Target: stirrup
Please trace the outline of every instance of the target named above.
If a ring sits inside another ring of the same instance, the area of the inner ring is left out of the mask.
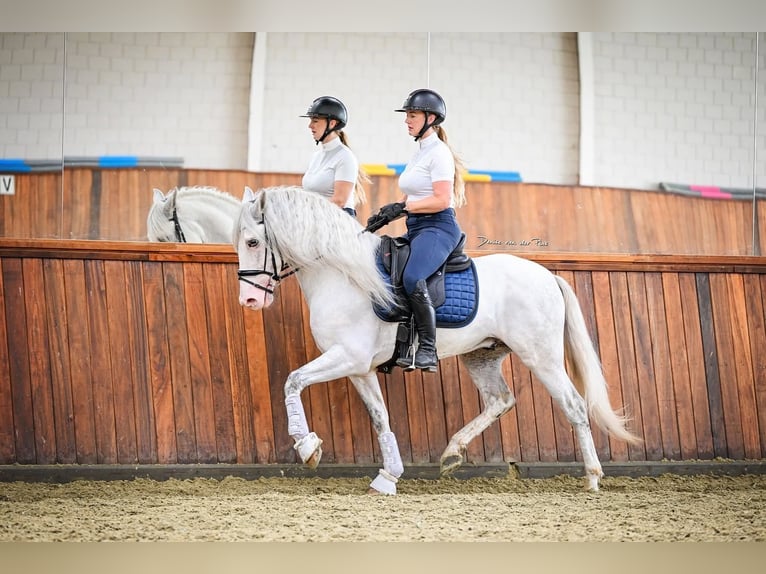
[[[405,356],[400,356],[396,361],[396,365],[400,367],[406,371],[413,371],[416,367],[414,359],[414,355],[410,352]]]

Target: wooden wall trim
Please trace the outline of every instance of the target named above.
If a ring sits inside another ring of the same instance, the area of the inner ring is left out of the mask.
[[[194,244],[77,240],[0,238],[0,257],[40,258],[45,259],[90,259],[124,261],[193,262],[237,263],[237,257],[232,246],[221,244]],[[659,255],[615,255],[611,254],[535,252],[508,251],[508,253],[537,262],[553,270],[570,271],[586,270],[593,271],[690,272],[734,273],[763,273],[766,268],[766,257],[757,256]],[[472,258],[499,252],[473,249],[467,251]]]

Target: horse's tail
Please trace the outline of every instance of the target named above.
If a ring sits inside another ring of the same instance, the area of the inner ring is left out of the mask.
[[[641,442],[640,438],[626,429],[627,418],[613,410],[608,397],[607,386],[600,361],[588,332],[579,302],[572,288],[566,280],[559,276],[555,276],[565,302],[565,349],[572,378],[577,389],[584,396],[590,417],[601,428],[614,437],[632,443]]]

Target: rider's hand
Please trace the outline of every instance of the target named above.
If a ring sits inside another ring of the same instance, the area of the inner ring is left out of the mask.
[[[382,206],[379,211],[379,214],[387,219],[388,222],[394,221],[396,219],[402,216],[406,212],[405,207],[406,204],[403,202],[395,202]]]

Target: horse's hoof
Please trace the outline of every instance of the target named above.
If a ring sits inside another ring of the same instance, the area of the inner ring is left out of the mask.
[[[317,468],[320,462],[323,452],[321,446],[321,440],[316,449],[306,461],[305,463],[307,467],[313,470]]]
[[[442,477],[448,476],[454,472],[458,468],[462,465],[462,455],[449,455],[441,460],[440,469],[440,473]]]
[[[586,472],[584,490],[591,492],[599,492],[599,482],[603,475],[601,472],[595,473]]]
[[[313,432],[312,432],[307,435],[295,443],[294,447],[303,463],[312,469],[316,468],[321,460],[322,452],[321,446],[323,441]]]
[[[371,487],[369,487],[367,493],[369,495],[381,495],[382,493]]]

